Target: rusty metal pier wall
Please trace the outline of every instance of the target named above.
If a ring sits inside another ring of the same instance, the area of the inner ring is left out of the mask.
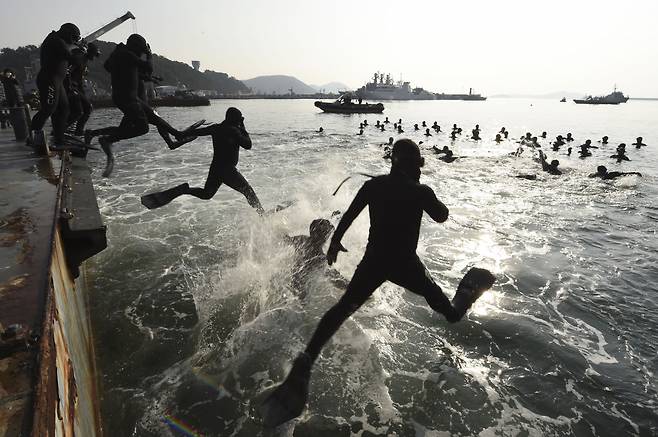
[[[84,261],[105,248],[105,230],[98,209],[89,170],[84,158],[71,156],[68,152],[52,157],[37,156],[31,149],[15,141],[8,130],[0,130],[0,437],[32,436],[37,437],[93,437],[102,435],[97,382]]]

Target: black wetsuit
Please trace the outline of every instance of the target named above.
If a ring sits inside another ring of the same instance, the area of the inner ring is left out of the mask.
[[[444,315],[449,322],[456,322],[462,317],[432,278],[416,253],[420,225],[424,211],[436,222],[445,222],[448,217],[448,208],[437,199],[432,189],[415,181],[404,173],[392,170],[391,174],[374,178],[363,185],[341,220],[332,238],[332,244],[338,244],[349,226],[365,207],[369,206],[370,228],[368,242],[364,256],[357,268],[342,298],[324,315],[307,347],[306,351],[314,361],[323,347],[346,319],[365,303],[375,290],[387,280],[424,297],[432,309]]]
[[[213,158],[204,188],[189,187],[181,189],[178,195],[191,195],[204,200],[209,200],[214,196],[223,183],[244,195],[251,206],[260,212],[264,211],[255,192],[248,182],[236,168],[239,158],[240,147],[251,149],[252,143],[248,133],[243,126],[238,127],[225,122],[194,130],[189,132],[190,135],[196,136],[211,135],[214,149]]]
[[[20,85],[17,79],[13,77],[6,77],[3,73],[0,77],[0,80],[2,83],[6,100],[6,107],[12,107],[19,106],[21,100],[21,96],[19,95],[20,89]]]
[[[298,298],[303,299],[306,297],[308,288],[308,281],[313,275],[321,273],[325,275],[335,286],[342,288],[346,288],[348,282],[339,272],[334,269],[327,267],[325,254],[322,250],[322,244],[314,244],[311,237],[304,235],[300,235],[286,238],[287,242],[295,248],[296,254],[292,272],[292,286],[298,293]]]
[[[66,43],[54,30],[44,40],[40,49],[40,59],[41,67],[37,77],[36,82],[40,97],[40,108],[33,118],[31,124],[32,130],[42,130],[48,118],[51,117],[53,128],[53,135],[56,143],[62,145],[69,115],[69,104],[66,91],[63,84],[69,64],[74,59]]]
[[[169,143],[168,134],[178,135],[180,133],[157,114],[144,99],[146,94],[144,82],[145,78],[150,78],[153,71],[152,64],[150,57],[145,60],[138,56],[122,43],[117,46],[104,65],[105,69],[111,73],[112,83],[112,97],[114,104],[125,114],[118,126],[95,130],[90,132],[92,136],[107,135],[109,142],[115,142],[120,140],[132,138],[146,134],[149,130],[149,124],[156,126],[160,134]]]
[[[67,125],[71,126],[76,123],[75,135],[82,135],[86,124],[90,116],[92,110],[92,106],[86,95],[84,88],[84,77],[87,75],[89,58],[80,55],[80,59],[76,60],[72,65],[69,72],[69,76],[67,81],[68,95],[70,107],[70,112]]]

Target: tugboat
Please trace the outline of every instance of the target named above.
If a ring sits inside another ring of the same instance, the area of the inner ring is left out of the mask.
[[[381,103],[371,104],[365,103],[361,103],[361,98],[359,98],[359,103],[353,103],[352,100],[354,98],[351,93],[345,93],[340,96],[339,99],[334,102],[327,102],[317,101],[313,104],[323,111],[329,113],[341,113],[345,114],[360,113],[382,113],[384,110],[384,105]]]
[[[624,103],[628,101],[629,97],[624,95],[623,93],[617,90],[615,85],[614,91],[610,94],[605,96],[597,96],[595,97],[589,96],[584,99],[574,99],[574,102],[578,104],[591,104],[595,105],[602,104],[611,104],[615,105],[620,103]]]

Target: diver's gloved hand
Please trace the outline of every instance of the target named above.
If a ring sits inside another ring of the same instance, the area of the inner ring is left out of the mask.
[[[336,262],[337,256],[339,251],[343,252],[347,252],[347,249],[339,242],[334,241],[332,240],[328,249],[327,254],[327,260],[329,265],[331,265]]]

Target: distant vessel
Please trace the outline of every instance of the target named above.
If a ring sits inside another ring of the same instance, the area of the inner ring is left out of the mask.
[[[469,94],[454,94],[436,93],[435,96],[437,100],[456,100],[477,101],[483,101],[488,98],[480,94],[476,94],[472,93],[472,88],[469,88]]]
[[[411,88],[410,82],[404,82],[400,81],[395,84],[390,75],[386,74],[375,73],[373,81],[358,89],[355,93],[358,97],[365,99],[378,100],[432,100],[436,99],[434,94],[421,88]]]
[[[384,110],[384,105],[381,103],[371,104],[365,103],[361,103],[361,98],[359,98],[359,103],[352,103],[353,95],[347,93],[340,96],[339,99],[334,102],[327,102],[317,101],[313,104],[324,112],[333,113],[341,113],[345,114],[358,113],[382,113]]]
[[[564,97],[559,101],[562,102],[566,102],[566,97]]]
[[[591,104],[595,105],[600,104],[615,104],[624,103],[628,101],[629,97],[625,96],[622,92],[619,91],[618,92],[615,85],[614,91],[610,94],[605,96],[599,96],[595,97],[589,96],[584,99],[574,99],[574,102],[578,104]]]

